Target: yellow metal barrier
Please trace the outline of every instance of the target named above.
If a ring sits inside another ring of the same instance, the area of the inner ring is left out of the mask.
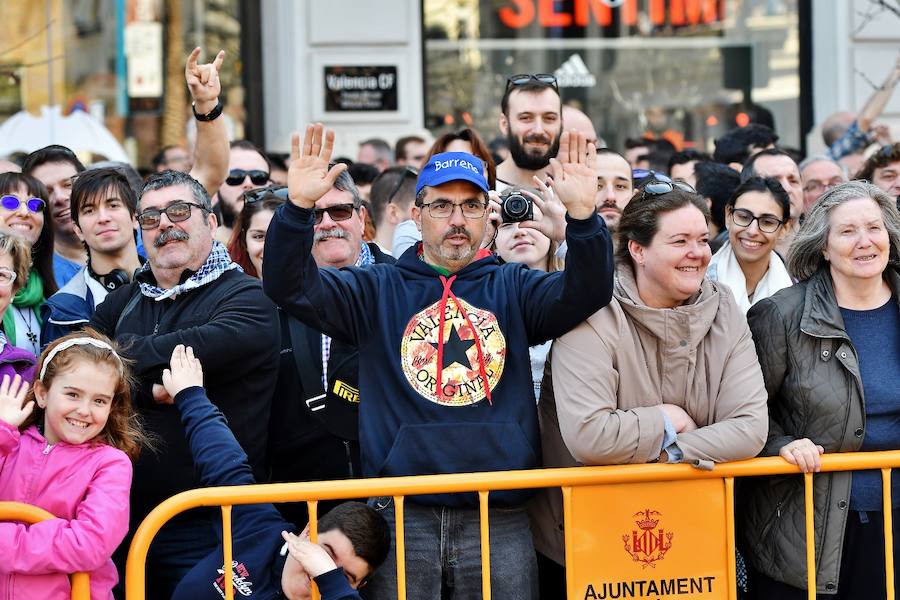
[[[482,572],[484,600],[490,600],[490,563],[488,517],[488,499],[490,491],[562,487],[566,533],[571,532],[571,497],[573,488],[584,486],[718,479],[724,480],[728,504],[726,536],[728,556],[729,598],[736,598],[734,548],[735,543],[733,501],[734,477],[799,474],[799,469],[776,456],[715,465],[713,470],[701,470],[686,464],[648,464],[422,476],[206,488],[187,491],[167,499],[153,510],[138,528],[129,550],[126,571],[126,591],[128,600],[144,600],[146,556],[152,539],[164,524],[177,515],[192,508],[219,506],[223,512],[223,535],[226,599],[233,600],[232,578],[230,512],[233,505],[306,501],[309,506],[311,539],[316,540],[317,501],[379,496],[393,496],[395,503],[398,599],[405,600],[405,553],[403,519],[403,497],[424,494],[478,492],[481,521]],[[885,573],[893,574],[892,526],[890,473],[892,468],[900,467],[900,450],[879,452],[828,454],[821,457],[822,472],[862,470],[881,470],[884,484]],[[815,566],[813,492],[813,474],[805,474],[806,527],[809,598],[815,600]],[[893,578],[886,577],[888,600],[895,600]],[[567,564],[572,565],[571,547],[567,542],[566,551]],[[575,597],[570,580],[568,598]]]
[[[56,518],[53,514],[41,508],[32,505],[15,502],[0,502],[0,521],[17,521],[30,524]],[[88,573],[80,572],[70,575],[72,600],[90,600],[90,585]]]

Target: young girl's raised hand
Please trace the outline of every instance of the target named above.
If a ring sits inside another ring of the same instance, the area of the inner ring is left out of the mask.
[[[23,380],[17,373],[11,381],[8,375],[4,375],[0,384],[0,419],[12,426],[18,428],[32,412],[34,405],[34,400],[23,405],[25,397],[29,387],[28,383]]]
[[[170,368],[164,370],[162,378],[165,389],[173,400],[182,390],[192,387],[203,385],[203,374],[201,362],[194,356],[193,349],[179,344],[174,348],[170,363]]]

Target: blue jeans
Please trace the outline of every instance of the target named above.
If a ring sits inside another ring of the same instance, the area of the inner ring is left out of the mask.
[[[480,529],[480,517],[478,508],[453,508],[419,505],[407,499],[404,505],[406,585],[408,600],[433,600],[442,599],[475,600],[481,598],[482,584]],[[491,508],[489,516],[491,579],[492,600],[536,600],[538,596],[536,560],[528,518],[524,508]],[[372,576],[369,583],[362,591],[367,600],[397,600],[394,503],[391,497],[372,498],[369,503],[385,517],[392,533],[391,547],[387,560]]]

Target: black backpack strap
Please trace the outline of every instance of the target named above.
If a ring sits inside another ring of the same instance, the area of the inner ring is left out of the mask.
[[[308,335],[312,331],[292,316],[287,315],[288,328],[293,349],[293,354],[298,374],[303,390],[304,396],[303,401],[312,414],[326,406],[326,391],[322,384],[321,377],[322,372],[321,367],[322,361],[321,354],[315,353],[310,338],[320,340],[322,335],[317,332],[312,336]]]
[[[115,338],[117,332],[121,324],[125,318],[127,316],[132,312],[140,300],[142,295],[141,290],[139,285],[135,284],[134,286],[134,290],[128,302],[125,306],[120,314],[110,337]]]

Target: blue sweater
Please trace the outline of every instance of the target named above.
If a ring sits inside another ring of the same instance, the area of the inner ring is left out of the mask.
[[[232,512],[233,572],[235,596],[265,599],[283,598],[281,586],[281,574],[286,560],[279,553],[283,542],[281,531],[295,531],[296,527],[283,519],[273,504],[235,505]],[[222,413],[209,401],[203,388],[193,387],[184,390],[176,396],[175,403],[180,412],[187,438],[203,486],[247,485],[256,483],[246,455],[232,433]],[[176,600],[219,600],[224,596],[223,549],[221,545],[191,569],[178,585],[172,597]],[[340,567],[315,578],[323,600],[359,600],[360,596],[351,588]]]
[[[841,312],[847,332],[858,356],[865,403],[865,436],[860,450],[869,451],[900,449],[900,314],[898,310],[897,299],[892,297],[884,306],[872,310],[858,311],[841,308]],[[854,471],[852,478],[850,508],[859,511],[882,511],[882,474],[878,471]],[[894,508],[900,507],[900,480],[895,469],[892,475],[892,499]]]
[[[277,210],[267,234],[263,281],[265,292],[285,311],[311,327],[359,348],[360,438],[363,475],[369,477],[527,469],[541,466],[540,439],[531,378],[529,347],[560,336],[609,303],[612,295],[613,258],[609,232],[598,216],[567,222],[568,255],[565,271],[551,274],[530,270],[520,264],[501,264],[487,252],[453,275],[443,275],[419,258],[421,243],[408,249],[394,265],[374,265],[367,268],[318,269],[312,255],[314,212],[287,203]],[[453,506],[477,506],[476,494],[415,497],[419,503]],[[493,505],[518,505],[531,495],[526,491],[491,493]]]

